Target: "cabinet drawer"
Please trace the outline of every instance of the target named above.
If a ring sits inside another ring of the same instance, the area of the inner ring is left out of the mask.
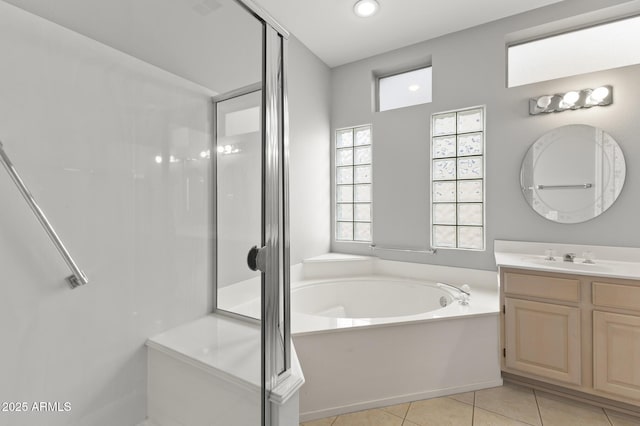
[[[606,307],[626,309],[640,311],[640,286],[635,286],[616,284],[601,282],[592,282],[592,296],[593,304],[597,306]]]
[[[504,289],[505,293],[515,295],[530,296],[572,302],[578,302],[580,295],[580,283],[578,279],[564,278],[514,273],[508,272],[504,274]]]

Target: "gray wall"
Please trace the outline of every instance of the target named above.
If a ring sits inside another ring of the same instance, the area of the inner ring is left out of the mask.
[[[485,269],[494,269],[493,240],[497,239],[623,246],[639,246],[640,228],[636,223],[640,207],[637,194],[640,189],[640,145],[637,141],[640,125],[637,117],[640,106],[640,66],[632,66],[507,89],[505,43],[514,39],[552,31],[629,12],[629,6],[637,8],[637,2],[568,0],[561,3],[414,45],[332,69],[332,129],[372,122],[374,150],[373,174],[374,242],[380,246],[424,248],[429,246],[429,122],[431,113],[486,104],[486,252],[439,250],[436,255],[404,255],[378,252],[380,256],[401,260]],[[576,123],[587,124],[602,128],[617,140],[627,159],[626,184],[617,202],[601,216],[585,223],[569,225],[553,223],[537,215],[525,201],[519,186],[520,164],[530,145],[544,133],[556,127]],[[405,69],[425,62],[433,65],[433,103],[378,113],[373,110],[373,74]],[[614,104],[609,106],[538,116],[528,116],[528,99],[535,96],[598,86],[610,83],[614,88]],[[332,243],[332,251],[369,253],[368,244]]]

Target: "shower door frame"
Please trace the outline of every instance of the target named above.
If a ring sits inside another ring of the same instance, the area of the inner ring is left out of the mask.
[[[265,270],[261,274],[261,321],[217,308],[217,247],[214,251],[214,271],[216,282],[213,294],[214,312],[242,319],[254,323],[259,322],[261,326],[261,426],[270,426],[274,416],[272,408],[271,391],[281,384],[290,376],[291,362],[290,301],[290,258],[289,215],[289,150],[287,76],[286,70],[289,33],[260,7],[250,0],[234,0],[262,23],[262,82],[215,97],[213,114],[215,138],[212,154],[217,147],[216,110],[215,105],[219,102],[262,90],[261,105],[262,190],[262,245],[265,250]],[[217,184],[213,200],[214,242],[217,246]],[[217,152],[214,157],[213,168],[214,182],[217,182]]]
[[[271,405],[269,392],[289,377],[291,364],[290,301],[290,289],[289,186],[288,168],[289,164],[288,135],[288,104],[285,67],[287,51],[287,40],[272,27],[265,23],[263,41],[264,45],[263,56],[263,144],[264,166],[263,191],[264,209],[263,214],[267,272],[263,275],[261,316],[262,322],[262,340],[263,344],[262,359],[263,417],[263,421],[271,416]]]

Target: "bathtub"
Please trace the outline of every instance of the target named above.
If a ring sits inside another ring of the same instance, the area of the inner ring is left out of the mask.
[[[292,267],[291,328],[294,344],[306,381],[300,392],[300,421],[304,422],[350,412],[434,397],[501,386],[499,334],[499,293],[497,272],[386,260],[364,256],[326,254]],[[259,294],[259,279],[224,289],[224,300],[234,301],[231,311],[259,318],[260,304],[254,295]],[[461,286],[468,283],[472,295],[467,305],[458,302],[459,291],[438,286],[438,282]]]
[[[500,372],[498,285],[495,272],[412,264],[372,259],[349,276],[337,271],[346,266],[329,261],[316,271],[292,285],[291,307],[293,340],[306,380],[300,392],[300,421],[306,421],[366,409],[497,386],[502,384]],[[460,285],[466,282],[471,286],[471,297],[467,305],[459,303],[457,290],[437,286],[439,281]]]
[[[405,317],[423,314],[438,310],[451,304],[458,293],[456,289],[445,289],[434,283],[379,277],[369,277],[364,279],[347,279],[322,281],[295,287],[292,291],[292,310],[296,313],[333,318],[349,318],[353,319],[364,318],[384,318]]]

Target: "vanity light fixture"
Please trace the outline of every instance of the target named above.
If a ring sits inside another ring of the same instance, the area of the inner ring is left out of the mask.
[[[374,15],[378,11],[379,7],[379,3],[375,0],[358,0],[354,6],[354,12],[357,16],[362,17],[369,17]]]
[[[542,113],[559,112],[571,109],[589,108],[593,106],[604,106],[609,105],[613,102],[612,86],[607,85],[592,89],[585,89],[578,91],[573,91],[552,95],[543,95],[539,97],[530,99],[529,104],[529,111],[530,115],[537,115]]]

